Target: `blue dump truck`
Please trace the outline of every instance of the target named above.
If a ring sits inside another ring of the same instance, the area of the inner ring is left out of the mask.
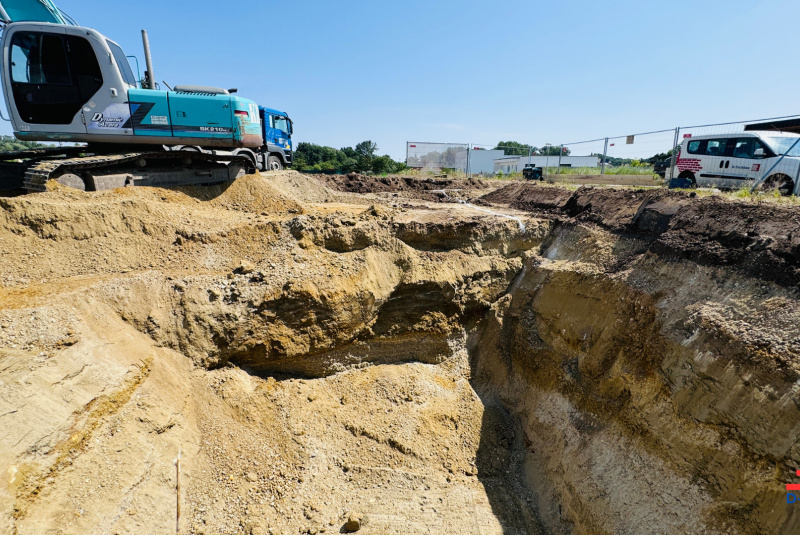
[[[258,153],[258,167],[262,170],[279,170],[291,166],[293,150],[291,138],[292,132],[292,122],[286,113],[263,107],[259,107],[264,142]]]
[[[156,84],[146,31],[142,32],[146,65],[144,76],[139,81],[120,45],[93,29],[81,27],[49,0],[0,0],[0,26],[2,30],[2,89],[15,136],[23,141],[70,142],[70,147],[54,147],[0,154],[0,189],[24,188],[30,191],[43,191],[48,180],[54,179],[63,184],[85,190],[100,190],[132,185],[162,186],[216,183],[232,180],[250,171],[282,169],[292,164],[292,123],[286,113],[259,106],[256,102],[236,95],[236,89],[189,85],[161,88]]]

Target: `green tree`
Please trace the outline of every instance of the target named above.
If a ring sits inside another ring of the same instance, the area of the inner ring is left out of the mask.
[[[46,146],[37,142],[26,141],[22,141],[10,136],[0,136],[0,151],[5,152],[12,152],[42,148]]]
[[[370,171],[372,167],[372,159],[365,155],[360,155],[357,159],[357,163],[356,170],[361,173],[365,173]]]
[[[513,141],[500,141],[494,150],[503,150],[506,156],[516,156],[514,155],[523,156],[521,155],[527,156],[531,147],[528,145]],[[537,149],[533,147],[535,154]]]
[[[662,153],[660,153],[653,156],[642,161],[652,164],[668,159],[666,158],[671,158],[676,151],[675,149]]]
[[[395,168],[395,162],[387,155],[377,157],[372,160],[372,171],[376,174],[378,174],[394,172]]]
[[[359,168],[359,162],[357,158],[349,157],[345,157],[342,161],[340,170],[344,173],[356,172]]]
[[[308,163],[304,155],[297,151],[294,153],[293,164],[294,168],[299,169],[303,169],[307,167]]]
[[[541,156],[558,156],[560,152],[563,156],[567,156],[571,154],[570,148],[563,147],[563,152],[561,146],[547,146],[539,148],[534,146],[527,145],[513,141],[500,141],[494,150],[504,150],[506,156],[528,156],[529,150],[531,155]]]
[[[365,141],[356,146],[356,148],[348,147],[337,149],[305,142],[298,144],[294,155],[294,168],[300,171],[317,172],[337,172],[342,173],[357,172],[392,173],[407,169],[405,164],[394,161],[388,156],[375,157],[378,145],[371,141]]]
[[[539,151],[539,155],[548,156],[558,156],[561,151],[561,156],[567,156],[571,153],[570,149],[566,147],[554,146],[544,146]]]
[[[378,149],[377,144],[370,140],[366,140],[356,145],[355,150],[356,153],[362,156],[365,156],[371,159],[373,158]]]

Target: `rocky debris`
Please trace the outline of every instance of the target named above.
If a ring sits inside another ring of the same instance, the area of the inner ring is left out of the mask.
[[[256,268],[254,264],[249,261],[245,260],[241,262],[239,267],[233,272],[237,274],[247,275],[252,274]]]
[[[363,516],[357,512],[352,511],[347,514],[347,520],[343,527],[346,532],[356,532],[360,530],[362,526],[362,522]]]

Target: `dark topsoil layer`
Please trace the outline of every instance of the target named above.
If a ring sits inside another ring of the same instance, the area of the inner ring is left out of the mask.
[[[317,178],[330,188],[338,191],[363,194],[368,193],[397,193],[401,192],[412,193],[413,197],[425,200],[442,202],[453,200],[448,198],[454,196],[460,191],[487,189],[493,186],[484,181],[476,179],[467,179],[421,178],[398,176],[366,176],[355,173],[344,175],[317,175]],[[448,195],[441,190],[450,190]]]
[[[716,197],[699,198],[693,193],[658,190],[583,188],[573,191],[557,188],[515,183],[483,196],[480,203],[504,204],[520,210],[561,220],[595,224],[617,234],[635,237],[648,241],[650,251],[664,257],[689,259],[705,265],[735,267],[750,275],[786,286],[800,285],[800,207],[763,203],[737,202]]]

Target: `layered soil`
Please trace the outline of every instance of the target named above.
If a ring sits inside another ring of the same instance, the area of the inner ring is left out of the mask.
[[[471,194],[496,187],[491,182],[478,179],[422,178],[389,175],[381,177],[360,175],[356,173],[350,173],[346,175],[318,175],[317,178],[331,188],[340,191],[363,194],[372,193],[400,193],[431,201],[441,201],[446,200],[445,191],[450,195]]]
[[[800,314],[800,221],[790,207],[735,203],[666,192],[582,188],[576,191],[525,184],[368,177],[311,177],[287,172],[248,177],[224,186],[167,190],[146,188],[87,193],[61,189],[0,200],[0,421],[7,432],[0,440],[0,531],[12,533],[174,533],[179,499],[181,533],[339,533],[351,517],[360,519],[359,533],[589,534],[604,533],[788,533],[800,529],[800,518],[785,497],[798,465]],[[182,491],[176,489],[178,454]]]

